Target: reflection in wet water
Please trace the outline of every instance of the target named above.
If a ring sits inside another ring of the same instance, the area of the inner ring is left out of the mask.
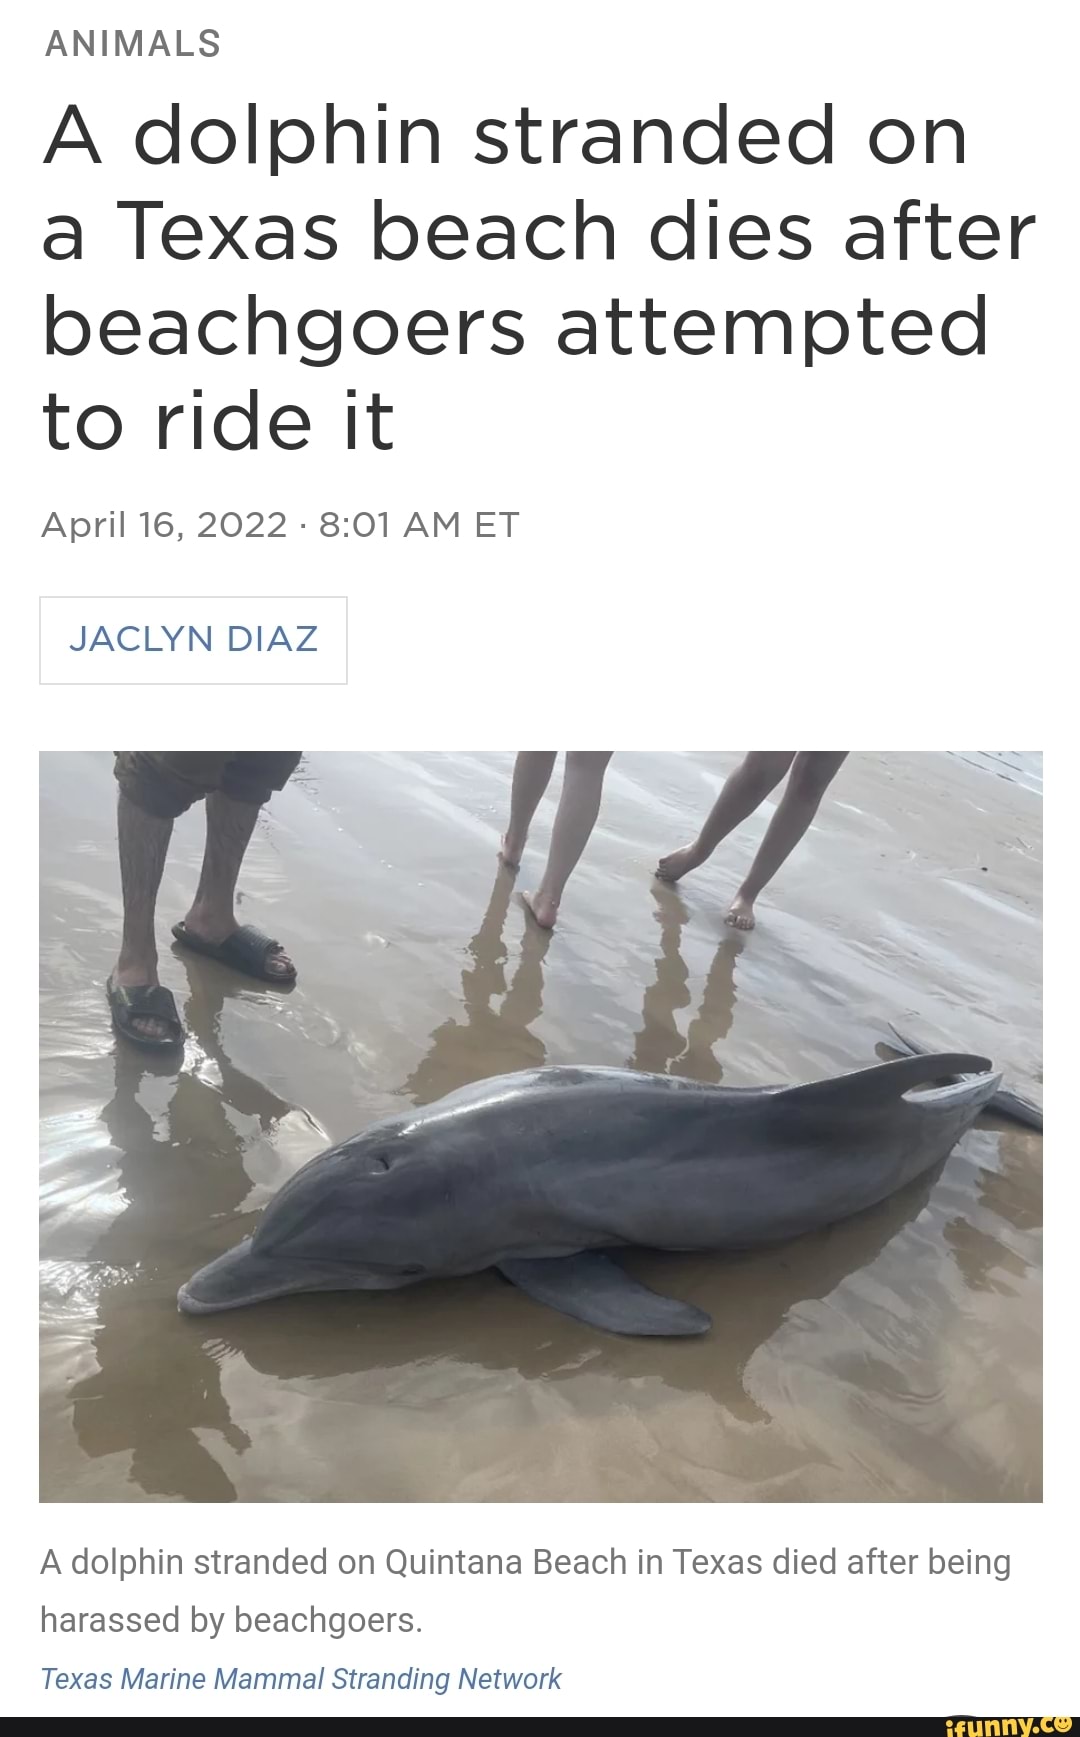
[[[652,863],[708,804],[731,756],[619,756],[601,824],[552,937],[525,920],[512,876],[494,863],[510,757],[313,757],[262,823],[242,878],[258,918],[272,920],[304,967],[294,994],[280,997],[188,954],[164,956],[191,1037],[179,1072],[112,1042],[101,992],[117,930],[109,761],[101,756],[43,756],[43,1495],[48,1500],[957,1500],[1034,1499],[1039,1495],[1039,1137],[988,1121],[933,1175],[861,1218],[753,1257],[634,1254],[626,1263],[650,1284],[708,1309],[716,1326],[704,1340],[668,1342],[610,1339],[541,1309],[492,1274],[379,1295],[300,1298],[195,1322],[175,1312],[176,1284],[248,1231],[261,1204],[312,1154],[408,1099],[426,1103],[471,1080],[554,1061],[602,1062],[729,1084],[774,1083],[871,1063],[886,1020],[913,1008],[1001,1062],[1022,1090],[1040,1071],[1038,923],[1040,886],[1038,855],[1015,844],[1041,836],[1032,767],[1020,785],[948,756],[856,756],[752,936],[726,929],[723,898],[756,843],[753,833],[676,891],[649,879]],[[162,893],[162,924],[188,897],[201,846],[197,819],[182,822]],[[1002,911],[1000,933],[982,906],[956,894],[974,882]]]
[[[221,1390],[219,1365],[173,1313],[139,1307],[156,1300],[152,1274],[146,1271],[145,1256],[164,1230],[177,1242],[206,1236],[207,1222],[227,1224],[226,1247],[248,1226],[245,1208],[253,1189],[244,1157],[256,1141],[271,1141],[294,1109],[232,1064],[221,1043],[220,1021],[225,1002],[224,977],[204,983],[197,975],[182,1012],[192,1040],[183,1070],[126,1046],[115,1046],[113,1095],[99,1114],[111,1144],[118,1209],[87,1252],[102,1274],[93,1338],[97,1370],[72,1386],[73,1425],[80,1448],[90,1459],[131,1451],[130,1479],[147,1495],[202,1500],[234,1500],[235,1488],[201,1436],[210,1431],[240,1454],[250,1445],[248,1435],[232,1421]],[[144,1370],[138,1404],[132,1405],[132,1369]],[[319,1145],[323,1143],[315,1123],[309,1123]]]
[[[428,1104],[457,1088],[491,1076],[543,1066],[547,1058],[544,1042],[528,1029],[542,1013],[543,963],[552,935],[531,924],[524,933],[519,959],[508,981],[506,966],[510,955],[503,936],[514,884],[512,875],[500,866],[481,925],[467,947],[467,963],[461,975],[461,1017],[451,1016],[433,1032],[430,1047],[402,1088],[418,1104]]]
[[[745,938],[737,931],[727,930],[717,945],[705,982],[698,1009],[689,1022],[685,1039],[678,1029],[677,1014],[691,1005],[690,974],[680,952],[681,933],[690,913],[680,894],[656,881],[652,888],[660,931],[660,949],[655,962],[655,979],[644,995],[641,1025],[628,1066],[644,1072],[667,1073],[707,1083],[720,1084],[724,1072],[714,1050],[731,1031],[736,1000],[735,967]]]

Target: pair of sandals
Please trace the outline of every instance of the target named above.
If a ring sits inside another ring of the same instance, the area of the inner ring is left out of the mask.
[[[117,985],[111,977],[106,986],[113,1026],[118,1034],[139,1047],[155,1051],[168,1051],[183,1045],[186,1035],[171,991],[161,985],[128,987]],[[222,943],[213,943],[195,934],[181,922],[174,926],[172,934],[180,944],[252,977],[284,987],[291,987],[296,981],[295,967],[286,972],[269,969],[269,961],[284,954],[284,946],[252,925],[241,926]],[[167,1036],[152,1036],[137,1028],[137,1022],[153,1021],[166,1028]]]

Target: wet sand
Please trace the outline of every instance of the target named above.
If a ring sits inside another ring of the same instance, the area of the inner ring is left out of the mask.
[[[257,1208],[311,1155],[406,1101],[427,1102],[470,1080],[546,1062],[629,1066],[733,1085],[798,1081],[873,1063],[893,1018],[919,1036],[991,1055],[1013,1087],[1041,1098],[1041,778],[1037,756],[857,754],[844,766],[805,842],[760,901],[758,930],[737,935],[722,919],[771,811],[765,808],[676,890],[651,878],[658,855],[691,837],[736,754],[617,755],[600,823],[549,938],[525,918],[516,890],[536,885],[555,803],[544,800],[517,883],[495,863],[513,755],[311,755],[261,820],[241,876],[242,913],[285,941],[301,972],[296,990],[281,995],[171,947],[168,928],[188,907],[203,846],[199,809],[178,824],[158,908],[162,969],[191,1033],[180,1072],[113,1042],[103,991],[120,933],[110,756],[42,755],[42,1498],[49,1501],[799,1501],[1032,1501],[1041,1494],[1040,1137],[999,1121],[982,1121],[938,1172],[862,1218],[752,1257],[632,1255],[634,1272],[714,1315],[712,1334],[681,1342],[614,1340],[541,1308],[490,1274],[393,1293],[298,1298],[198,1321],[176,1313],[177,1284],[251,1228]]]

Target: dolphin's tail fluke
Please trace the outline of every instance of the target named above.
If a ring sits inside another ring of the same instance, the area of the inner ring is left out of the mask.
[[[898,1103],[907,1094],[921,1087],[941,1087],[939,1095],[958,1095],[957,1076],[961,1077],[967,1098],[980,1098],[982,1108],[1000,1088],[1001,1079],[987,1058],[961,1053],[919,1053],[839,1077],[783,1089],[776,1095],[783,1098],[787,1107],[797,1102],[810,1110],[846,1115],[877,1111]]]
[[[1043,1112],[1039,1105],[1007,1088],[1001,1088],[990,1098],[987,1107],[1004,1117],[1041,1133],[1043,1129]],[[927,1057],[932,1053],[890,1022],[890,1028],[897,1046],[906,1052],[910,1058]],[[957,1073],[968,1071],[957,1067]],[[935,1062],[946,1057],[934,1057]]]

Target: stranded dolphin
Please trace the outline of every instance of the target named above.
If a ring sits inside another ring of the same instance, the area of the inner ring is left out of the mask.
[[[874,1206],[942,1160],[1000,1088],[1001,1079],[983,1057],[943,1054],[909,1058],[803,1086],[733,1089],[608,1068],[546,1067],[471,1084],[428,1106],[393,1115],[307,1163],[272,1200],[252,1237],[196,1273],[178,1293],[179,1308],[194,1315],[226,1310],[297,1292],[391,1288],[494,1268],[530,1296],[586,1323],[615,1333],[680,1336],[705,1332],[712,1323],[704,1312],[646,1289],[603,1252],[632,1246],[675,1251],[747,1249],[801,1235]],[[953,1083],[919,1093],[916,1089],[958,1075]]]

